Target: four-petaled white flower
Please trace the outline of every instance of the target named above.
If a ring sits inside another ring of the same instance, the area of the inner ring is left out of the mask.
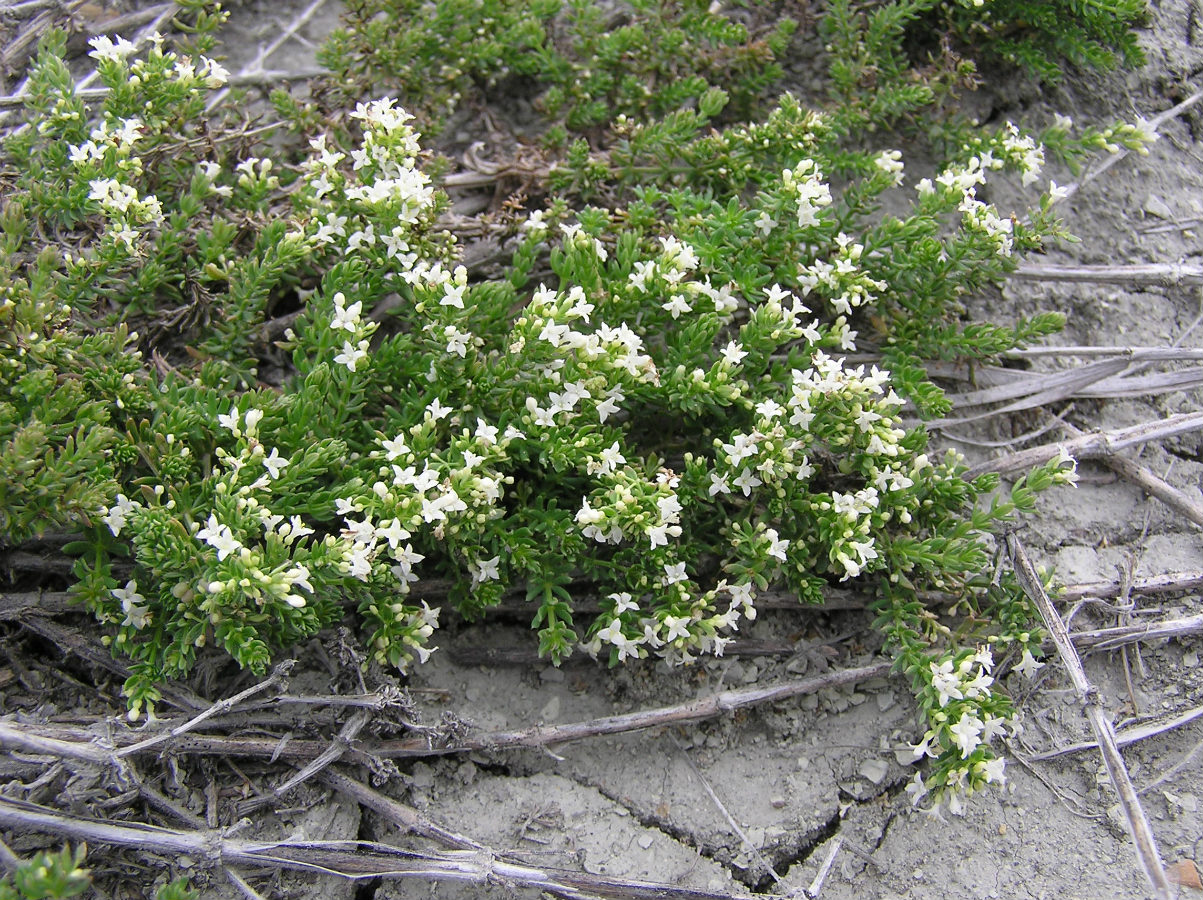
[[[472,576],[472,585],[476,586],[485,581],[500,579],[499,566],[500,556],[495,556],[490,559],[473,562],[469,562],[468,566]]]
[[[1022,655],[1021,662],[1014,667],[1014,671],[1022,673],[1029,680],[1034,678],[1036,671],[1044,667],[1045,664],[1036,660],[1029,649],[1025,647]]]
[[[675,564],[664,564],[665,577],[663,582],[665,586],[684,581],[687,577],[685,572],[686,564],[682,562]]]
[[[230,554],[240,550],[243,546],[239,540],[235,538],[229,526],[218,522],[215,514],[211,513],[208,518],[206,527],[201,529],[197,533],[197,537],[216,549],[219,561],[224,561]]]
[[[666,632],[663,639],[666,643],[671,643],[678,639],[687,639],[689,636],[689,626],[691,619],[685,616],[679,617],[671,615],[667,615],[663,621]]]
[[[125,617],[122,623],[123,627],[132,627],[136,629],[143,629],[149,620],[149,607],[146,603],[146,598],[138,593],[136,580],[129,580],[123,588],[115,588],[110,591],[114,598],[120,600]]]
[[[962,752],[962,759],[967,758],[981,742],[980,735],[984,724],[977,718],[970,714],[965,714],[955,723],[948,728],[955,742]]]
[[[733,481],[736,486],[740,487],[745,497],[750,496],[752,489],[761,485],[763,482],[754,476],[749,468],[744,467],[740,475]]]
[[[367,347],[369,342],[367,340],[359,341],[359,346],[352,345],[349,341],[345,341],[341,352],[335,356],[334,361],[345,366],[349,371],[354,372],[357,370],[358,363],[367,357]]]
[[[273,480],[278,478],[283,468],[290,464],[290,460],[286,458],[280,457],[278,448],[273,447],[270,456],[263,457],[262,462]]]

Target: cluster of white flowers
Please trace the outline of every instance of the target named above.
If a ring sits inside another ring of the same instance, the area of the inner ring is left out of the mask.
[[[882,150],[874,159],[874,165],[881,171],[890,177],[895,186],[900,185],[904,178],[904,166],[900,150]]]
[[[436,198],[428,176],[416,165],[420,136],[406,123],[413,117],[395,105],[390,97],[359,104],[351,116],[363,123],[360,145],[346,153],[329,148],[325,134],[310,141],[313,154],[305,164],[306,198],[313,213],[311,235],[318,243],[329,244],[334,237],[344,238],[343,247],[374,251],[378,263],[393,262],[398,272],[407,271],[418,259],[410,254],[409,233],[433,208]],[[353,214],[332,219],[343,208]],[[346,173],[344,163],[350,157],[351,171]]]
[[[228,81],[230,72],[209,57],[201,56],[199,65],[190,59],[162,49],[163,37],[157,32],[150,36],[152,47],[145,60],[137,60],[128,66],[129,82],[136,86],[148,77],[157,78],[165,74],[181,85],[192,87],[219,88]],[[128,58],[137,52],[137,45],[119,36],[115,40],[103,34],[90,39],[91,51],[88,55],[99,62],[114,63],[124,67]]]
[[[833,202],[828,185],[823,181],[823,174],[814,160],[804,158],[791,170],[785,169],[782,176],[785,189],[797,200],[797,219],[799,227],[811,227],[820,224],[819,213]]]
[[[700,264],[693,247],[672,236],[660,238],[662,252],[656,259],[636,261],[628,278],[629,285],[639,296],[657,297],[667,295],[668,299],[660,303],[661,308],[669,312],[674,320],[695,310],[694,304],[703,297],[712,304],[713,311],[726,320],[740,304],[732,292],[732,286],[726,285],[716,288],[707,276],[699,280],[690,277]]]
[[[133,147],[143,136],[143,121],[136,117],[111,121],[107,119],[92,129],[89,140],[69,147],[69,159],[83,178],[108,170],[135,181],[143,172],[142,159],[132,154]],[[159,225],[164,218],[160,201],[153,195],[140,196],[135,188],[113,177],[90,177],[89,182],[89,199],[97,201],[108,222],[107,236],[133,253],[140,226]]]
[[[961,761],[947,770],[941,784],[936,785],[955,815],[962,812],[961,798],[970,794],[981,784],[1005,784],[1006,759],[989,750],[978,754],[979,748],[987,748],[998,738],[1018,733],[1020,727],[1016,719],[991,714],[994,657],[989,648],[981,648],[976,653],[930,662],[925,674],[936,703],[931,719],[933,726],[924,733],[921,740],[899,755],[900,761],[916,763],[926,757],[937,757],[941,747],[955,748]],[[1024,633],[1021,662],[1013,669],[1030,679],[1044,664],[1036,660],[1026,642],[1029,636]],[[918,772],[906,790],[914,805],[919,805],[928,794],[930,787]]]
[[[877,291],[884,291],[888,284],[870,277],[860,266],[865,247],[842,232],[836,236],[837,249],[832,260],[816,260],[810,264],[799,264],[797,281],[804,297],[817,290],[840,315],[833,327],[842,332],[841,346],[845,349],[854,350],[855,332],[849,331],[845,317],[851,314],[852,310],[875,300]]]
[[[662,609],[654,614],[644,612],[629,592],[612,593],[607,598],[613,602],[609,621],[594,633],[592,639],[581,644],[581,649],[595,657],[607,646],[613,647],[615,661],[646,658],[652,650],[671,665],[685,665],[694,661],[697,653],[722,655],[741,619],[755,620],[754,586],[742,581],[731,585],[724,578],[712,590],[692,598],[685,563],[665,563],[660,593],[662,600],[668,590],[669,607],[679,610]],[[719,597],[727,599],[725,612],[717,613]]]

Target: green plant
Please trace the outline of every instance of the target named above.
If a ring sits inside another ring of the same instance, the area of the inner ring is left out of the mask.
[[[223,80],[220,65],[155,44],[144,55],[102,38],[92,52],[109,95],[93,108],[76,96],[52,34],[31,73],[30,127],[5,145],[19,168],[0,217],[0,438],[7,442],[0,519],[8,543],[51,528],[78,529],[75,594],[99,620],[114,651],[133,660],[125,691],[133,718],[157,701],[162,680],[187,675],[208,645],[261,674],[278,651],[353,616],[374,661],[404,670],[429,656],[441,611],[412,596],[424,579],[450,579],[449,605],[468,618],[482,616],[512,588],[526,593],[541,654],[558,663],[578,648],[616,663],[655,655],[677,664],[722,651],[770,583],[785,583],[805,602],[820,603],[829,584],[854,579],[878,598],[879,621],[926,712],[936,791],[970,791],[1002,777],[991,743],[1012,713],[1008,697],[991,689],[993,653],[1014,648],[1026,670],[1036,665],[1032,611],[1012,583],[983,581],[995,531],[1048,487],[1074,479],[1070,459],[1054,460],[991,501],[995,479],[967,480],[955,454],[934,459],[913,413],[941,412],[947,403],[923,370],[922,356],[986,357],[1053,330],[1060,320],[1044,315],[1011,327],[960,323],[959,297],[1000,279],[1018,256],[1058,236],[1055,183],[1019,218],[978,200],[977,186],[1010,173],[1028,185],[1042,176],[1043,145],[1013,127],[975,133],[938,169],[906,191],[900,151],[851,145],[847,122],[785,96],[764,122],[705,131],[730,98],[725,87],[708,86],[692,109],[618,126],[622,139],[604,154],[571,155],[558,175],[576,203],[595,195],[606,202],[572,210],[563,198],[523,218],[509,236],[510,263],[497,278],[467,271],[408,115],[390,99],[359,103],[347,118],[269,160],[220,109],[198,129],[208,92]],[[1130,125],[1072,140],[1061,125],[1048,132],[1071,154],[1150,138]],[[955,632],[920,599],[932,591],[955,598],[974,624]],[[574,607],[581,584],[603,598],[603,614],[586,622]],[[855,350],[875,349],[881,365],[846,362]]]
[[[88,870],[82,868],[87,848],[81,845],[74,852],[65,848],[57,853],[43,852],[21,863],[10,873],[0,879],[0,900],[59,900],[80,895],[92,885]]]
[[[782,73],[778,62],[796,25],[786,18],[756,26],[756,32],[726,16],[712,11],[703,0],[669,4],[642,0],[611,9],[589,0],[538,0],[489,0],[485,3],[456,0],[422,3],[411,0],[359,0],[348,5],[344,27],[330,36],[319,57],[335,76],[329,87],[339,102],[354,101],[367,93],[394,92],[427,131],[435,130],[454,110],[483,104],[490,94],[515,90],[533,99],[556,135],[606,127],[618,116],[640,118],[663,115],[693,101],[719,83],[746,111]]]

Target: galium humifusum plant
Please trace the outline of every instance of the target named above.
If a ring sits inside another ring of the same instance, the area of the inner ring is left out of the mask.
[[[1012,129],[984,135],[944,169],[908,186],[902,155],[886,146],[851,152],[830,142],[824,117],[783,99],[787,127],[728,133],[747,173],[731,197],[694,185],[633,184],[625,206],[571,209],[561,201],[531,213],[511,238],[512,261],[500,279],[472,277],[439,219],[445,200],[424,170],[419,135],[391,99],[359,103],[337,134],[313,134],[297,163],[273,162],[222,131],[202,139],[171,124],[178,111],[201,108],[221,69],[155,45],[142,56],[114,41],[93,47],[109,97],[93,109],[75,97],[52,39],[34,71],[32,125],[8,150],[36,167],[4,207],[0,268],[5,441],[43,496],[71,501],[28,517],[5,511],[9,541],[50,527],[82,529],[75,592],[105,627],[110,645],[133,662],[125,689],[133,716],[154,705],[163,679],[187,675],[204,647],[217,645],[243,666],[262,673],[274,653],[354,614],[374,660],[404,670],[430,655],[442,611],[422,598],[423,579],[451,579],[450,608],[479,617],[515,587],[528,596],[542,654],[556,662],[579,649],[617,663],[655,656],[679,664],[722,650],[756,614],[756,595],[779,582],[818,604],[827,584],[854,581],[877,594],[881,626],[914,685],[929,726],[920,747],[937,758],[928,780],[939,791],[969,791],[1003,776],[992,744],[1013,714],[1007,696],[992,688],[993,653],[1013,652],[1030,671],[1038,649],[1030,608],[1010,583],[986,581],[992,530],[1049,486],[1073,479],[1068,459],[1053,461],[988,503],[995,480],[966,481],[956,455],[933,455],[906,402],[937,407],[940,394],[914,366],[901,378],[884,366],[851,361],[866,321],[900,361],[932,350],[932,333],[984,353],[1049,330],[1049,318],[1017,329],[906,330],[902,313],[915,293],[938,283],[969,291],[1057,232],[1053,185],[1020,222],[977,200],[976,188],[994,175],[1040,178],[1040,144]],[[956,596],[983,626],[957,636],[919,598],[927,588]],[[256,336],[280,296],[299,301],[296,318],[276,348]],[[126,322],[186,322],[187,355],[161,332],[136,339]],[[602,615],[582,621],[569,588],[587,582],[603,599]],[[883,218],[875,199],[904,191],[911,212]],[[279,350],[277,384],[256,383],[265,362]],[[189,290],[204,297],[203,311],[182,303]],[[30,451],[38,427],[52,448]],[[1131,129],[1111,136],[1137,145],[1142,136]],[[69,251],[43,235],[71,235]]]

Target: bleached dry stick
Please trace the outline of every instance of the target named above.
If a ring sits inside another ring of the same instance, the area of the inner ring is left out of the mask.
[[[118,758],[140,753],[195,729],[208,719],[234,709],[249,698],[286,682],[289,673],[297,661],[290,659],[277,664],[267,679],[235,695],[212,704],[209,708],[182,724],[167,732],[159,734],[117,751]]]
[[[375,759],[417,758],[477,751],[496,751],[514,748],[539,748],[596,737],[706,720],[739,709],[813,693],[825,689],[848,685],[887,675],[892,665],[885,661],[862,667],[834,671],[773,686],[728,690],[688,703],[579,722],[481,734],[451,745],[431,747],[424,738],[378,741],[356,741],[345,754],[347,760],[368,765]],[[171,740],[168,745],[174,752],[285,759],[293,761],[314,759],[329,749],[329,743],[321,740],[210,736],[187,733]],[[0,725],[0,749],[5,749],[20,736],[44,737],[84,746],[78,751],[92,761],[104,762],[96,753],[95,735],[84,729],[63,726],[28,724],[18,732]],[[118,744],[138,738],[137,734],[116,732],[112,739]],[[48,746],[42,751],[52,755],[68,755],[67,748],[56,754]],[[15,743],[17,749],[25,749],[25,744]]]
[[[1116,745],[1124,746],[1148,739],[1183,726],[1203,717],[1203,707],[1198,707],[1164,721],[1126,728],[1116,734]],[[1097,742],[1082,742],[1033,755],[1028,759],[1032,761],[1049,759],[1073,753],[1097,749]]]
[[[1106,770],[1119,797],[1120,805],[1135,845],[1138,860],[1158,900],[1169,900],[1170,888],[1155,839],[1117,745],[1113,728],[1097,699],[1097,689],[1090,683],[1064,623],[1045,590],[1042,582],[1017,535],[1013,533],[1007,536],[1007,546],[1017,580],[1022,589],[1037,607],[1087,715],[1100,750]]]
[[[547,867],[537,867],[511,862],[488,850],[416,852],[370,841],[254,841],[229,838],[216,831],[187,831],[137,824],[112,822],[73,816],[0,796],[0,826],[24,832],[35,831],[80,841],[114,845],[173,855],[186,855],[216,865],[299,871],[334,876],[357,882],[381,878],[451,881],[483,886],[500,884],[539,890],[570,898],[615,898],[619,900],[753,900],[787,900],[780,895],[760,894],[752,895],[689,889],[667,884],[621,879]]]
[[[265,795],[247,800],[237,805],[237,816],[242,817],[277,800],[310,778],[320,773],[330,765],[345,755],[360,732],[370,721],[371,711],[361,708],[348,719],[333,742],[323,752],[286,781]]]
[[[330,787],[379,814],[406,833],[413,833],[438,842],[451,849],[470,850],[484,850],[483,845],[434,823],[416,810],[361,783],[329,767],[320,774],[319,778]]]
[[[1024,263],[1007,276],[1012,279],[1030,281],[1075,282],[1170,286],[1203,284],[1203,267],[1186,264],[1142,264],[1103,266],[1079,265],[1060,265]]]
[[[1069,440],[1041,445],[981,463],[970,468],[965,475],[970,479],[991,472],[1006,474],[1025,472],[1056,457],[1062,449],[1079,459],[1096,459],[1116,454],[1122,449],[1184,433],[1203,429],[1203,412],[1178,414],[1164,419],[1113,430],[1090,432]]]

